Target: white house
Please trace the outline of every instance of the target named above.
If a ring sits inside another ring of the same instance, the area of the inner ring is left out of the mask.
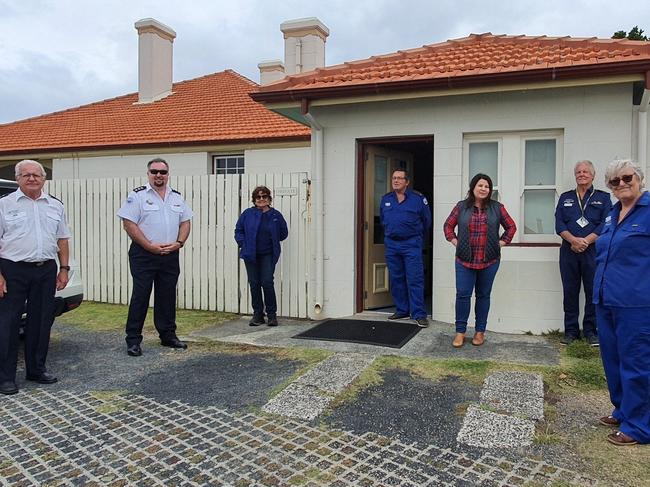
[[[615,157],[632,157],[647,165],[648,128],[647,113],[650,96],[650,43],[624,40],[513,36],[498,36],[487,33],[297,74],[262,86],[252,97],[276,112],[310,125],[312,132],[312,187],[314,202],[312,229],[311,316],[344,316],[391,304],[377,218],[379,197],[389,189],[391,167],[409,167],[414,177],[412,185],[432,200],[434,220],[432,242],[425,255],[432,298],[432,318],[453,323],[455,294],[453,248],[443,237],[442,224],[455,203],[466,195],[469,179],[479,171],[492,175],[500,198],[516,222],[519,230],[511,246],[505,248],[493,292],[489,328],[494,331],[521,332],[563,328],[562,296],[558,265],[559,237],[554,234],[554,209],[559,193],[574,186],[573,167],[578,160],[591,159],[597,167],[596,187],[603,188],[604,166]]]

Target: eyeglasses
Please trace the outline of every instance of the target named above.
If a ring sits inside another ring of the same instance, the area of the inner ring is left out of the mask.
[[[269,195],[265,195],[259,194],[255,196],[255,199],[258,200],[265,199],[269,199]]]
[[[43,178],[43,175],[41,174],[37,174],[30,173],[26,174],[22,174],[19,176],[25,179],[31,179],[29,178],[39,179]]]
[[[630,184],[634,177],[633,173],[629,175],[624,175],[620,177],[616,177],[610,180],[609,181],[610,186],[614,187],[618,187],[621,182],[621,181],[626,184]]]
[[[168,174],[168,170],[164,169],[150,169],[149,171],[152,175],[156,175],[160,174],[162,175],[166,175]]]
[[[394,176],[393,175],[392,180],[404,180],[407,178],[398,176]]]

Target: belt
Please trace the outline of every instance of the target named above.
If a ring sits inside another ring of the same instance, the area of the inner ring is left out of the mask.
[[[15,262],[18,264],[34,267],[40,267],[53,261],[54,260],[47,260],[45,261],[35,262],[21,261]]]
[[[385,237],[387,238],[394,241],[403,241],[411,239],[416,237],[419,235],[413,235],[411,236],[389,236]]]

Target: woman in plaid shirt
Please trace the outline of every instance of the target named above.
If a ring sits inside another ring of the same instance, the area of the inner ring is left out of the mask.
[[[471,343],[480,347],[484,342],[490,303],[490,295],[495,276],[499,267],[501,247],[510,243],[516,232],[516,225],[502,204],[492,200],[493,184],[489,176],[479,173],[472,178],[467,197],[456,205],[445,222],[444,227],[445,238],[456,247],[455,273],[456,277],[456,334],[452,343],[455,348],[463,347],[470,310],[471,293],[475,290],[475,333]],[[504,228],[503,234],[499,236],[500,225]]]

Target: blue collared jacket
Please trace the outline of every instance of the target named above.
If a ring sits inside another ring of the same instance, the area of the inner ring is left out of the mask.
[[[620,224],[617,223],[621,208],[620,202],[615,204],[610,214],[606,217],[601,234],[596,241],[596,270],[594,280],[593,302],[600,305],[626,307],[650,307],[650,193],[644,192],[634,207]]]
[[[245,210],[240,216],[235,227],[235,238],[240,249],[240,258],[248,262],[257,262],[256,244],[257,232],[261,223],[262,211],[254,207]],[[273,248],[273,261],[275,265],[279,259],[281,251],[280,242],[286,239],[288,235],[288,230],[286,222],[281,213],[274,208],[270,208],[273,225],[271,225],[271,233]]]
[[[593,233],[599,235],[602,230],[602,225],[612,206],[609,193],[596,189],[592,186],[586,193],[582,203],[584,207],[584,216],[588,222],[587,226],[582,227],[576,222],[582,215],[582,213],[575,189],[562,193],[558,201],[555,212],[555,230],[558,235],[562,232],[567,230],[576,237],[585,237]],[[562,245],[570,245],[567,241],[563,240]]]
[[[381,223],[384,228],[384,233],[385,237],[401,240],[417,236],[422,236],[425,242],[431,225],[431,212],[426,198],[419,192],[412,190],[405,190],[406,197],[402,203],[399,203],[395,192],[393,191],[386,194],[382,197],[380,205],[380,213]]]

